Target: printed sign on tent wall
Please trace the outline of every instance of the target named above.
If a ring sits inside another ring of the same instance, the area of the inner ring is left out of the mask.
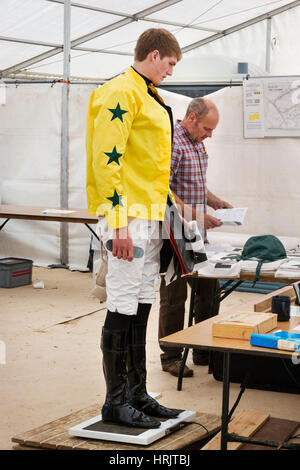
[[[244,80],[243,84],[244,112],[244,138],[264,138],[264,111],[263,88],[263,84],[261,80],[251,79],[253,80]]]

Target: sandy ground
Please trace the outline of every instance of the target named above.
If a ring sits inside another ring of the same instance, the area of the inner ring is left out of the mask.
[[[11,438],[19,434],[96,403],[103,403],[105,396],[105,388],[102,371],[99,343],[100,333],[106,313],[105,304],[101,304],[90,294],[93,284],[91,273],[74,272],[63,269],[50,269],[33,267],[33,282],[41,280],[45,285],[44,289],[34,289],[32,285],[10,289],[0,289],[0,383],[0,449],[12,449]],[[208,371],[207,366],[193,366],[190,354],[186,363],[194,369],[194,377],[183,379],[183,391],[177,391],[177,378],[161,370],[159,355],[160,351],[157,339],[158,299],[152,310],[148,328],[147,345],[148,391],[161,393],[160,402],[165,405],[180,408],[184,402],[184,408],[221,415],[222,382],[216,381]],[[236,412],[247,410],[269,412],[271,416],[296,420],[300,418],[299,395],[253,390],[246,390]],[[236,305],[241,306],[260,298],[260,294],[241,293],[235,292],[222,302],[221,311],[227,311]],[[232,405],[240,389],[238,384],[231,384],[231,403]]]

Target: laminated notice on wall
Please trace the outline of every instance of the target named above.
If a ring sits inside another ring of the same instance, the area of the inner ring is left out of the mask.
[[[243,82],[244,100],[244,138],[264,138],[264,103],[263,84],[261,80],[257,79],[253,79],[251,80],[246,80]]]
[[[298,80],[287,77],[278,78],[270,79],[265,82],[265,92],[266,99],[265,116],[266,120],[265,125],[265,136],[270,137],[278,136],[300,137],[300,76]]]
[[[244,79],[243,84],[244,114],[244,138],[250,138],[279,137],[300,137],[300,76],[292,76],[276,77],[268,76],[268,77]]]

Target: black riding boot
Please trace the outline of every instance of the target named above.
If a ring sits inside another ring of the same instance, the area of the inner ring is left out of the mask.
[[[110,330],[103,328],[101,340],[101,347],[103,354],[103,368],[107,391],[105,404],[102,409],[102,418],[103,422],[112,422],[129,426],[145,428],[156,428],[160,426],[160,422],[146,415],[129,404],[127,400],[127,373],[126,364],[128,345],[128,334],[127,330]]]
[[[166,418],[174,418],[178,416],[182,410],[172,409],[167,408],[161,405],[147,393],[146,384],[146,333],[148,317],[151,308],[151,304],[139,304],[138,308],[137,315],[132,318],[132,323],[129,332],[128,362],[127,360],[128,374],[129,403],[135,408],[151,416]]]

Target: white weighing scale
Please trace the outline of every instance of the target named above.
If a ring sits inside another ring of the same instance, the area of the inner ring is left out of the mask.
[[[69,434],[72,436],[111,441],[144,445],[148,445],[170,433],[175,431],[180,428],[180,423],[194,420],[197,412],[184,410],[175,418],[162,421],[159,428],[149,429],[130,427],[114,423],[103,423],[101,414],[74,426],[69,429]]]

